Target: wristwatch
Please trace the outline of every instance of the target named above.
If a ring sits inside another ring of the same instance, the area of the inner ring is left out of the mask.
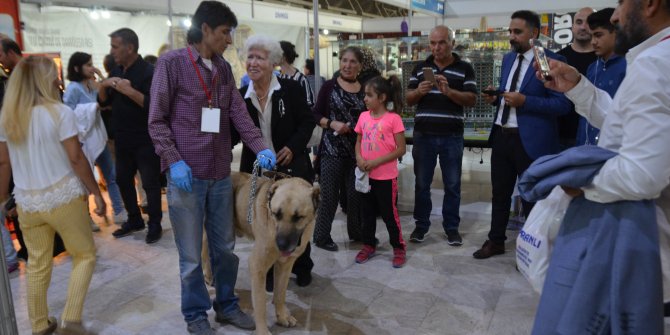
[[[333,121],[332,119],[328,119],[326,126],[326,129],[330,129],[332,121]]]

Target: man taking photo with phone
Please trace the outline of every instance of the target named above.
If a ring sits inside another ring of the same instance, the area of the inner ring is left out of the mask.
[[[624,55],[627,62],[626,75],[614,97],[597,87],[587,80],[574,68],[562,62],[550,61],[551,73],[554,80],[545,83],[545,87],[565,94],[575,105],[576,111],[596,127],[601,129],[597,145],[618,153],[604,164],[589,186],[579,189],[568,189],[567,193],[573,196],[583,196],[588,200],[599,203],[613,203],[621,201],[654,200],[657,207],[657,219],[663,279],[663,297],[666,304],[666,315],[670,298],[670,225],[668,221],[670,214],[670,151],[666,149],[670,140],[670,61],[670,0],[621,0],[610,19],[616,30],[615,52]],[[662,317],[659,312],[660,324],[662,328]],[[536,327],[540,321],[536,317]]]
[[[474,70],[470,64],[461,60],[459,56],[452,52],[454,41],[452,33],[448,27],[440,25],[432,29],[429,38],[432,55],[413,69],[409,82],[406,97],[407,105],[417,105],[414,128],[412,156],[414,160],[415,186],[415,199],[414,216],[416,227],[410,236],[410,241],[417,243],[423,242],[431,224],[430,217],[432,206],[430,190],[438,155],[444,184],[444,196],[442,206],[443,226],[449,246],[462,246],[462,239],[458,230],[460,219],[459,213],[461,190],[461,171],[463,152],[464,114],[463,107],[472,107],[476,102],[477,89]]]

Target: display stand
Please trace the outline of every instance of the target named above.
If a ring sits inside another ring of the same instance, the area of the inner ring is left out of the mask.
[[[497,86],[500,78],[502,59],[505,53],[509,51],[509,34],[506,29],[498,29],[483,31],[463,29],[455,32],[455,44],[454,51],[473,66],[475,73],[475,79],[479,89],[489,86]],[[351,46],[370,48],[376,56],[376,62],[379,70],[386,76],[393,74],[397,75],[401,80],[403,89],[402,96],[406,96],[407,85],[412,71],[416,65],[423,61],[431,54],[429,36],[402,37],[356,40],[344,40],[335,42],[334,49],[342,49]],[[485,102],[478,94],[476,106],[465,108],[465,131],[464,138],[466,147],[481,148],[488,148],[488,136],[495,112],[495,107]],[[416,110],[416,106],[404,106],[401,114],[407,133],[408,144],[412,143],[413,120]]]

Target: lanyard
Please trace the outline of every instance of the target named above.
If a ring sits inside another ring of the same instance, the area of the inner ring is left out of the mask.
[[[665,37],[658,42],[659,43],[664,41],[668,39],[670,39],[670,35],[669,35]]]
[[[212,106],[212,93],[207,87],[197,65],[190,49],[188,46],[187,50],[189,55],[189,57],[195,69],[196,73],[197,74],[201,85],[206,95],[208,101],[208,105],[210,109]],[[216,80],[216,76],[214,74],[212,77],[212,82],[211,87],[215,87]]]

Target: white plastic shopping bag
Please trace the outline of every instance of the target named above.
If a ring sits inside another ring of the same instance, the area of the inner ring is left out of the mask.
[[[552,191],[548,197],[537,202],[527,218],[523,228],[519,233],[516,242],[516,256],[518,269],[531,284],[533,288],[536,292],[541,293],[550,260],[552,247],[554,240],[557,235],[564,216],[572,198],[563,191],[560,186],[556,186]]]
[[[306,146],[306,148],[312,148],[312,147],[320,145],[321,140],[323,132],[323,128],[318,125],[314,127],[311,137]]]
[[[357,167],[355,169],[355,187],[356,191],[363,193],[367,193],[369,192],[371,188],[369,184],[369,177],[368,173],[361,170]]]

